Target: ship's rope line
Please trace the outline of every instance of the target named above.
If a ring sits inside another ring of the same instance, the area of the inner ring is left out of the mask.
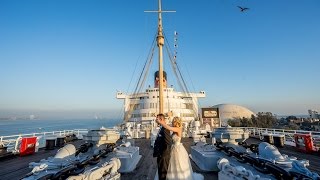
[[[177,64],[177,68],[182,80],[184,85],[186,88],[186,92],[189,97],[192,97],[191,95],[191,94],[182,75],[182,74],[178,65]],[[195,112],[195,117],[199,118],[198,117],[198,111],[194,111],[196,110],[196,104],[194,100],[193,99],[193,98],[192,99],[192,103],[194,114]],[[198,108],[197,110],[199,110]]]
[[[141,84],[141,79],[145,70],[146,64],[147,66],[148,59],[148,57],[146,61],[144,64],[143,70],[142,70],[138,80],[137,84],[133,93],[133,99],[136,99],[138,94],[137,93],[139,86],[140,82]],[[131,114],[135,106],[135,103],[132,107],[131,104],[129,104],[129,109],[125,116],[125,120],[127,118],[129,114]]]
[[[184,68],[185,66],[190,82],[191,82],[191,86],[193,90],[193,92],[196,92],[195,87],[189,72],[188,66],[184,63]],[[201,107],[201,105],[200,101],[197,101],[198,108],[199,107]],[[191,91],[188,91],[189,95],[190,93],[189,92]],[[179,71],[180,73],[180,70]]]
[[[178,72],[181,78],[183,84],[186,90],[186,94],[187,92],[189,95],[190,91],[188,89],[188,88],[184,79],[181,72],[179,67],[177,63],[177,61],[175,64],[177,67]]]
[[[139,60],[138,62],[139,58],[140,60],[141,55],[140,55],[135,65],[134,71],[131,77],[131,78],[128,88],[126,92],[126,94],[128,94],[130,90],[132,82],[135,76],[134,75],[136,72]],[[145,31],[145,34],[149,34],[150,36],[150,31],[148,32],[149,31],[146,29],[149,29],[145,27],[150,27],[147,25],[151,22],[149,22],[149,18],[148,17],[150,16],[146,16],[145,18],[144,25],[145,26],[144,30],[146,30],[147,30],[147,31]],[[125,113],[125,106],[119,113],[119,118],[123,118],[121,119],[125,120],[127,119],[126,115],[129,113]],[[152,44],[154,44],[154,42],[152,42],[150,47],[152,47]],[[148,36],[143,36],[146,37]]]
[[[177,72],[177,64],[175,60],[174,60],[172,56],[169,48],[166,42],[165,44],[166,50],[170,60],[172,69],[177,80],[180,88],[183,92],[186,92],[186,90],[181,82],[180,78]],[[167,40],[166,41],[167,43]]]
[[[156,45],[155,41],[156,39],[156,35],[158,34],[155,34],[155,38],[154,36],[153,41],[146,60],[144,64],[144,66],[139,77],[137,84],[133,93],[132,99],[136,99],[138,96],[138,92],[140,92],[143,86],[145,81],[148,74],[149,68],[153,58],[154,52]],[[133,112],[135,105],[131,106],[129,103],[129,109],[126,114],[125,112],[124,119],[124,120],[128,120],[129,119],[129,115]]]
[[[128,94],[131,84],[133,80],[134,75],[136,72],[138,63],[141,56],[140,54],[139,58],[137,58],[135,65],[134,70],[131,77],[128,87],[125,93],[126,94]],[[125,119],[125,115],[124,111],[125,111],[124,109],[120,108],[120,112],[118,114],[118,118],[120,118]],[[123,108],[125,104],[125,103],[124,101],[123,104]]]
[[[173,70],[174,70],[175,75],[177,78],[180,88],[182,87],[183,92],[187,94],[187,96],[192,97],[190,91],[189,91],[185,81],[183,77],[177,62],[174,58],[173,59],[171,55],[172,53],[172,49],[170,52],[169,46],[166,42],[165,46],[166,46],[167,53],[171,62]],[[195,101],[192,100],[192,104],[194,113],[197,118],[198,116],[198,112],[194,111],[196,110],[196,105]],[[178,77],[176,70],[177,72],[178,70],[179,75]],[[182,84],[181,85],[180,78],[182,82]],[[199,105],[199,104],[200,103],[196,104]],[[166,36],[165,37],[166,39]],[[167,43],[167,40],[166,41]]]
[[[176,63],[173,59],[171,55],[168,51],[169,51],[167,46],[166,45],[166,49],[168,53],[168,54],[171,64],[171,66],[173,70],[175,76],[179,85],[179,88],[184,92],[186,92],[186,90],[181,82],[181,81],[177,72],[176,65]]]
[[[118,118],[121,119],[125,120],[124,119],[124,109],[122,108],[119,108]],[[124,101],[122,107],[124,107],[125,104]]]
[[[190,76],[187,66],[185,66],[186,68],[186,70],[188,74],[190,80],[191,80],[191,84],[193,88],[193,89],[195,93],[195,87],[194,89],[193,83],[190,77]],[[195,104],[196,104],[194,100],[192,104],[193,104],[193,109],[196,109],[195,106],[196,108]],[[187,92],[188,96],[191,96],[191,94],[189,90],[187,88]],[[199,107],[201,107],[201,105],[199,101],[197,101],[198,108]],[[179,66],[178,69],[180,76],[182,76]],[[186,86],[186,84],[183,78],[182,79],[185,86]],[[198,117],[198,111],[196,114],[196,117]]]
[[[174,60],[169,52],[168,53],[169,57],[169,58],[171,61],[172,66],[174,66],[173,69],[178,69],[179,73],[180,76],[183,82],[183,85],[181,85],[181,83],[179,79],[178,78],[177,72],[175,72],[176,76],[178,80],[178,82],[180,85],[181,86],[185,88],[184,90],[183,88],[183,91],[186,95],[187,93],[187,96],[191,97],[191,93],[189,92],[185,82],[183,78],[180,70],[178,64]],[[198,116],[198,112],[194,110],[198,109],[196,108],[196,104],[195,101],[192,101],[192,105],[195,117],[197,118]],[[167,52],[168,50],[169,51],[167,44],[166,46],[167,48]]]
[[[149,58],[154,50],[155,46],[154,43],[155,45],[155,39],[156,39],[155,37],[152,43],[154,45],[152,45],[146,60],[144,64],[144,66],[139,77],[136,87],[134,91],[134,95],[137,93],[139,88],[141,84],[141,79],[144,73],[145,73],[145,69],[149,60]]]
[[[131,77],[129,84],[127,89],[126,94],[129,92],[130,87],[133,80],[134,74],[136,73],[137,67],[140,57],[140,55],[135,64],[134,70]]]
[[[149,59],[146,70],[144,74],[144,76],[140,86],[138,90],[138,92],[141,92],[141,90],[143,87],[146,81],[147,77],[149,73],[150,67],[152,63],[155,50],[156,46],[156,44],[155,42]]]
[[[178,81],[178,83],[180,87],[184,93],[189,93],[187,86],[184,80],[180,70],[177,62],[172,56],[172,51],[169,46],[168,43],[165,43],[166,48],[167,52],[168,55],[171,62],[172,67],[175,75]],[[165,42],[168,42],[167,38]],[[166,36],[165,37],[166,39]]]
[[[186,93],[189,97],[192,97],[190,91],[189,91],[185,81],[183,77],[179,67],[177,63],[174,64],[177,66],[177,69],[182,80],[182,82],[186,90],[185,94]],[[198,117],[198,112],[194,111],[196,110],[196,105],[194,101],[193,102],[193,98],[191,98],[192,100],[192,104],[195,117]]]
[[[128,94],[130,90],[131,85],[134,77],[135,77],[134,74],[136,73],[138,65],[138,63],[141,57],[141,54],[140,54],[138,59],[137,60],[135,64],[135,67],[130,80],[128,87],[125,93],[126,94]],[[118,114],[119,119],[125,119],[124,115],[125,115],[124,111],[125,111],[124,109],[120,108],[121,109],[119,113]],[[145,27],[149,27],[148,26],[147,24],[150,22],[148,22],[148,18],[147,17],[149,16],[146,16],[144,23]],[[145,32],[144,34],[149,34],[149,32]],[[126,103],[123,103],[123,108],[125,104]],[[147,29],[149,28],[145,28],[143,29]],[[152,44],[154,43],[153,41]],[[145,37],[147,37],[146,35]]]

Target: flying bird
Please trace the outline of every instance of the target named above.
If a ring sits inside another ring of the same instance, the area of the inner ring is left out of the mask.
[[[248,10],[250,9],[246,7],[236,6],[241,9],[239,10],[242,12],[243,12],[247,10]]]

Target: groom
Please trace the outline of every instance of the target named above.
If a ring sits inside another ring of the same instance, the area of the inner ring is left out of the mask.
[[[158,169],[159,180],[164,180],[166,179],[167,171],[169,163],[170,157],[171,142],[170,131],[166,129],[161,126],[154,144],[154,148],[153,157],[157,157],[157,161]],[[163,114],[159,114],[158,113],[156,122],[165,121],[165,117]]]

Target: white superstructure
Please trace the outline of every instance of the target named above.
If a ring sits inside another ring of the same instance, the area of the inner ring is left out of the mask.
[[[125,121],[137,122],[146,122],[155,119],[155,115],[159,113],[159,88],[148,88],[145,92],[134,94],[127,95],[121,92],[117,92],[117,99],[124,99],[124,103]],[[178,92],[173,89],[175,88],[164,88],[164,113],[173,115],[181,117],[184,122],[189,122],[198,118],[198,110],[199,112],[198,103],[198,98],[205,98],[205,92],[201,91],[198,93],[190,93]]]

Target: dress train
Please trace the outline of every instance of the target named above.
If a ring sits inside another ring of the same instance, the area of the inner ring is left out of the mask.
[[[172,138],[173,142],[170,159],[167,173],[166,180],[202,180],[204,179],[203,175],[196,173],[193,172],[190,160],[187,152],[183,145],[183,144],[180,143],[181,139],[178,135],[173,135]],[[157,171],[154,180],[158,180],[158,173]]]

